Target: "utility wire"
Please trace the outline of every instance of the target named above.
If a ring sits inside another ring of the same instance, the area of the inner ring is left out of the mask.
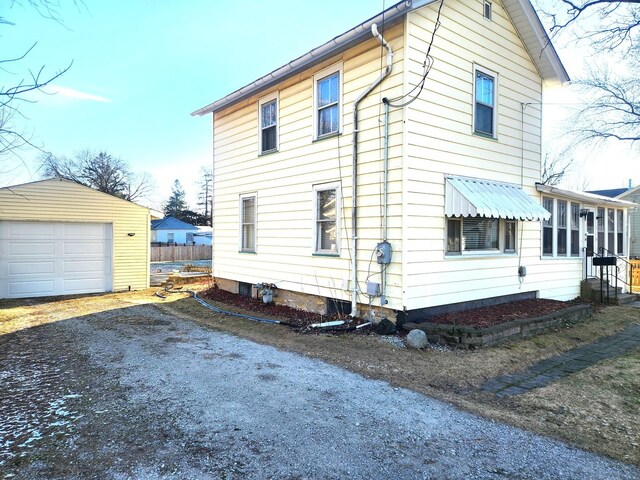
[[[433,29],[432,34],[423,64],[423,75],[420,81],[407,93],[399,97],[389,100],[389,106],[396,108],[400,108],[409,105],[417,99],[424,88],[426,81],[434,62],[433,58],[430,54],[435,38],[437,30],[440,28],[441,24],[440,20],[441,16],[441,12],[444,4],[444,0],[440,0],[440,4],[437,13],[436,21]],[[406,98],[413,94],[419,87],[419,91],[413,97],[406,101],[402,102]],[[401,102],[403,103],[395,103],[397,102]]]

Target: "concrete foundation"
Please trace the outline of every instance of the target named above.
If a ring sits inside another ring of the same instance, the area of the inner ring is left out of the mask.
[[[276,289],[273,301],[279,305],[285,305],[289,307],[323,315],[327,314],[327,298],[316,295],[302,293],[280,289]],[[396,313],[394,310],[377,306],[373,306],[373,311],[372,318],[374,323],[379,322],[382,318],[386,318],[393,322],[396,322]],[[216,278],[215,283],[220,289],[237,294],[239,293],[238,281],[226,279]],[[369,319],[369,308],[368,304],[358,304],[359,317]],[[257,298],[257,292],[254,286],[252,290],[252,296]]]

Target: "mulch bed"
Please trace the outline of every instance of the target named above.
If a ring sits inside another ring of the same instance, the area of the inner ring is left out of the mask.
[[[256,298],[243,296],[226,291],[215,286],[197,294],[202,298],[219,302],[252,312],[257,316],[263,315],[269,317],[275,317],[284,321],[298,331],[304,332],[313,331],[327,331],[327,329],[310,329],[309,326],[315,323],[328,322],[336,320],[343,320],[348,323],[344,326],[332,327],[330,330],[334,332],[340,332],[367,322],[360,318],[352,319],[348,316],[342,315],[335,315],[331,316],[318,314],[294,308],[284,305],[279,305],[274,303],[266,304],[260,299]]]
[[[564,309],[576,303],[572,302],[565,302],[547,299],[531,299],[484,307],[463,311],[444,314],[427,318],[427,322],[441,324],[465,325],[479,328],[483,328],[495,325],[520,319],[535,318]]]

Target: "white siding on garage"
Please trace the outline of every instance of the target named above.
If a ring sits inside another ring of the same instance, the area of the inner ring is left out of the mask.
[[[51,179],[0,189],[0,221],[11,222],[27,222],[40,225],[55,224],[65,224],[69,238],[78,237],[85,237],[89,245],[83,247],[73,242],[67,244],[68,253],[96,246],[89,237],[94,236],[89,225],[110,225],[111,281],[102,291],[136,289],[147,288],[149,283],[150,230],[150,217],[148,208],[92,189],[67,180]],[[77,268],[78,264],[73,265],[69,264],[68,269]],[[74,289],[70,281],[68,289]]]

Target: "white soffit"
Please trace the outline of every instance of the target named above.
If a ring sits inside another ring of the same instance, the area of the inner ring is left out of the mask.
[[[622,208],[634,208],[640,206],[638,204],[616,198],[612,198],[585,192],[579,192],[541,184],[536,184],[536,189],[540,192],[554,195],[568,199],[578,201],[586,205],[601,205]]]
[[[526,220],[535,221],[546,220],[550,218],[550,213],[525,193],[522,189],[515,185],[487,181],[482,179],[448,176],[445,180],[445,216],[479,216],[497,218]]]
[[[562,84],[570,81],[570,77],[566,71],[534,8],[529,0],[503,0],[503,4],[516,28],[540,74],[548,84],[558,83]]]

